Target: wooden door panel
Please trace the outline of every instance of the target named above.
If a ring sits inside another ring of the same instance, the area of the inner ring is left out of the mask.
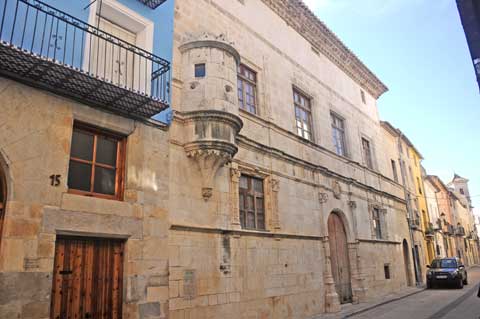
[[[51,319],[121,319],[123,268],[123,242],[112,240],[80,239],[58,238],[56,244],[52,296]]]
[[[341,303],[352,302],[352,297],[351,280],[348,249],[347,237],[343,223],[340,217],[335,214],[331,214],[328,220],[328,227],[330,248],[332,275],[335,282],[336,290],[340,298]]]

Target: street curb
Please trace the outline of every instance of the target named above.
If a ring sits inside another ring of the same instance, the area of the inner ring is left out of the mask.
[[[390,303],[401,300],[408,297],[418,294],[426,290],[426,288],[420,288],[419,290],[402,296],[384,301],[361,310],[356,311],[344,316],[343,318],[349,318],[369,311],[373,309]]]

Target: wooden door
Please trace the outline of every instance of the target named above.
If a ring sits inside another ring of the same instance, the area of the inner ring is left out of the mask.
[[[122,319],[123,258],[124,242],[119,240],[114,240],[79,238],[65,238],[57,238],[55,253],[51,309],[51,319]]]
[[[414,285],[413,284],[410,270],[410,266],[409,251],[408,244],[406,240],[404,238],[403,243],[403,249],[404,263],[405,273],[407,281],[407,285],[410,286]]]
[[[351,280],[349,260],[347,238],[345,228],[341,219],[337,214],[332,213],[328,220],[328,229],[330,249],[332,274],[334,278],[336,290],[342,304],[352,302],[352,295]]]

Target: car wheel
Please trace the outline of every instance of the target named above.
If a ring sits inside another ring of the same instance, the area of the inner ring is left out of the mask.
[[[463,289],[464,283],[463,284],[463,279],[461,278],[459,278],[457,284],[457,288],[459,289]]]

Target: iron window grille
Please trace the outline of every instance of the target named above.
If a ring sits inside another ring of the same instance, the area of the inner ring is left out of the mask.
[[[38,0],[3,0],[3,6],[0,5],[0,74],[39,88],[72,98],[86,104],[134,118],[148,118],[169,107],[170,62],[134,45]]]

